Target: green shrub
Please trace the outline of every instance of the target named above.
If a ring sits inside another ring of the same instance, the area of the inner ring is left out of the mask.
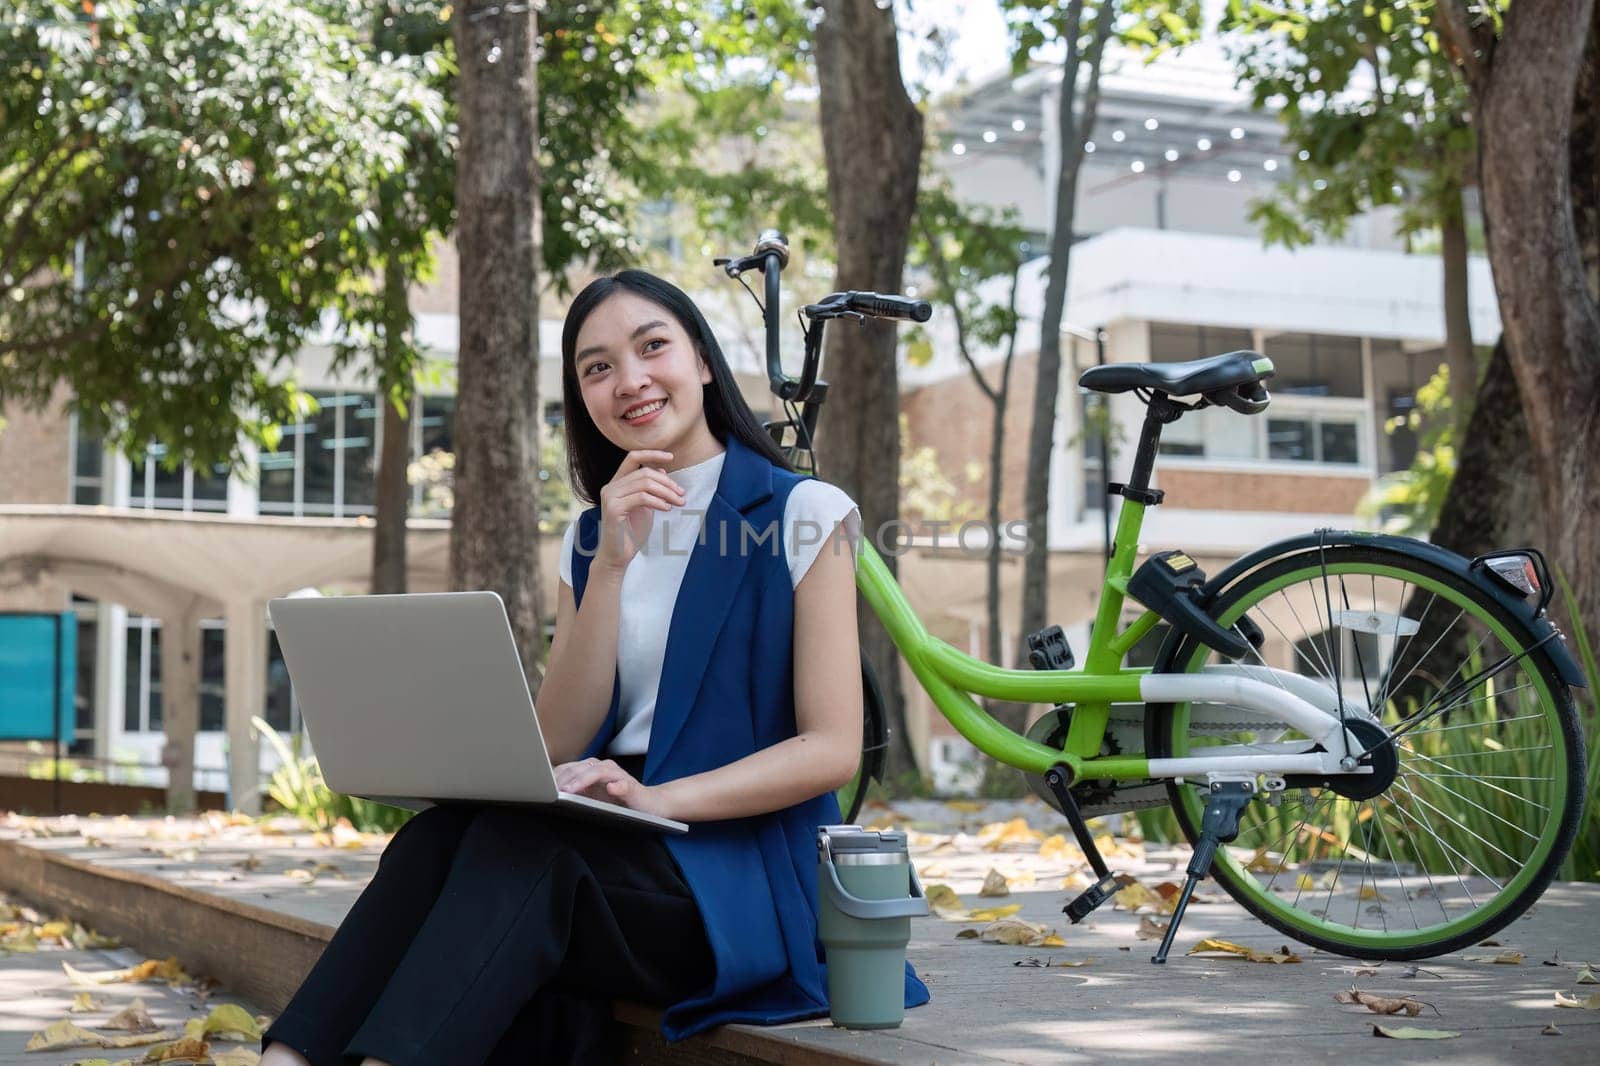
[[[252,726],[278,753],[282,763],[273,773],[265,789],[269,797],[286,811],[293,814],[311,829],[329,831],[342,818],[348,819],[353,827],[363,832],[391,832],[408,821],[414,812],[366,799],[333,792],[326,786],[316,759],[299,753],[299,736],[294,737],[293,748],[262,718],[255,716],[251,719]]]

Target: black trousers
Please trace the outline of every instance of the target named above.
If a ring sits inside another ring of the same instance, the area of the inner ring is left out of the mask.
[[[618,1052],[610,1005],[618,997],[663,1006],[694,994],[714,977],[714,963],[694,901],[660,836],[513,807],[441,805],[424,810],[400,829],[381,856],[377,872],[288,1006],[263,1035],[262,1050],[275,1040],[299,1051],[315,1066],[346,1066],[370,1055],[398,1066],[524,1066],[532,1063],[615,1062]]]

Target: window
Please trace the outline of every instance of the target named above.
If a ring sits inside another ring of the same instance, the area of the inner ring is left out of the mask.
[[[266,705],[264,717],[270,726],[281,733],[288,734],[299,731],[300,725],[297,701],[295,700],[287,669],[275,631],[269,631]]]
[[[1247,329],[1162,323],[1151,323],[1150,328],[1150,358],[1152,362],[1179,362],[1199,359],[1254,348],[1253,333]]]
[[[1275,374],[1268,387],[1275,393],[1356,398],[1364,396],[1360,338],[1298,333],[1270,335],[1263,342],[1264,353],[1274,362]]]
[[[375,470],[381,419],[373,394],[337,392],[314,396],[319,406],[317,412],[296,424],[283,426],[276,448],[259,453],[260,489],[260,513],[339,517],[356,514],[371,514],[374,508]]]
[[[1330,464],[1358,465],[1361,460],[1359,443],[1361,422],[1357,416],[1316,413],[1305,413],[1267,419],[1267,453],[1269,459],[1299,462],[1316,462]]]
[[[226,511],[229,467],[223,463],[197,470],[186,463],[170,468],[165,462],[168,452],[163,444],[151,444],[143,458],[132,461],[129,496],[129,505],[137,508],[188,511]]]
[[[126,657],[124,667],[124,731],[129,733],[158,732],[163,729],[160,639],[160,624],[158,620],[131,614],[127,618],[126,639]]]
[[[413,479],[413,510],[417,515],[425,517],[449,517],[453,499],[450,489],[454,451],[453,434],[455,400],[454,396],[420,396],[420,417],[413,418],[415,456],[420,468],[419,475]]]
[[[95,505],[107,502],[104,487],[104,468],[105,456],[102,435],[94,430],[82,415],[74,415],[72,422],[72,429],[74,437],[73,454],[73,469],[71,479],[71,499],[74,504],[85,505]]]
[[[202,625],[201,638],[200,718],[198,727],[202,731],[221,731],[225,729],[225,630],[220,622],[207,622]]]

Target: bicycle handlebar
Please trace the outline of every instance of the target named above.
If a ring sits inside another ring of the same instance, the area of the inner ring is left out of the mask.
[[[850,309],[873,318],[896,319],[925,322],[931,318],[932,308],[928,302],[903,296],[868,292],[848,292],[844,304]]]

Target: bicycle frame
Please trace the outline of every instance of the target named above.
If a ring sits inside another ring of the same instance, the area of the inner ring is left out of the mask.
[[[1346,703],[1341,714],[1340,697],[1294,673],[1262,667],[1212,667],[1199,674],[1163,675],[1121,667],[1127,652],[1161,620],[1148,610],[1121,632],[1116,630],[1134,568],[1149,481],[1163,422],[1177,417],[1147,419],[1117,527],[1116,548],[1109,563],[1084,666],[1076,671],[1012,670],[985,663],[928,633],[869,539],[861,547],[856,582],[917,678],[958,732],[991,757],[1016,768],[1040,775],[1063,763],[1074,781],[1092,764],[1094,777],[1123,781],[1186,777],[1214,773],[1314,774],[1371,773],[1373,768],[1355,763],[1365,746],[1341,726],[1341,719],[1368,713]],[[1235,754],[1226,748],[1210,749],[1205,757],[1152,759],[1134,755],[1099,756],[1112,704],[1193,702],[1224,702],[1235,712],[1252,713],[1299,730],[1307,739],[1296,743],[1253,745],[1250,754]],[[806,332],[804,371],[798,380],[783,374],[777,332],[780,274],[788,258],[786,241],[775,231],[764,231],[750,256],[715,260],[731,277],[756,268],[764,275],[767,373],[775,396],[803,407],[791,422],[800,448],[807,452],[827,385],[816,377],[825,318],[819,311],[843,309],[840,299],[866,294],[872,301],[856,318],[877,313],[878,305],[904,300],[893,295],[842,293],[804,310],[814,320]],[[1034,742],[996,722],[970,697],[974,694],[1017,702],[1071,703],[1075,707],[1063,751]]]
[[[1146,611],[1120,632],[1116,629],[1133,569],[1145,505],[1128,499],[1119,514],[1115,550],[1108,567],[1083,669],[1066,671],[1004,669],[966,654],[926,630],[869,538],[861,546],[856,582],[916,677],[957,731],[987,755],[1018,769],[1041,775],[1057,764],[1067,765],[1074,781],[1092,767],[1092,777],[1124,781],[1175,778],[1221,772],[1336,774],[1372,772],[1369,766],[1349,770],[1340,765],[1343,754],[1359,755],[1366,747],[1347,731],[1342,743],[1336,694],[1293,673],[1262,667],[1221,667],[1198,674],[1158,675],[1120,665],[1129,650],[1161,620],[1154,611]],[[1290,725],[1311,739],[1256,754],[1210,754],[1206,757],[1153,759],[1137,756],[1099,756],[1112,704],[1190,702],[1226,702],[1232,709]],[[1072,703],[1075,709],[1063,751],[1027,739],[994,720],[971,695],[1021,702]],[[1351,708],[1347,700],[1346,715],[1366,712]]]

